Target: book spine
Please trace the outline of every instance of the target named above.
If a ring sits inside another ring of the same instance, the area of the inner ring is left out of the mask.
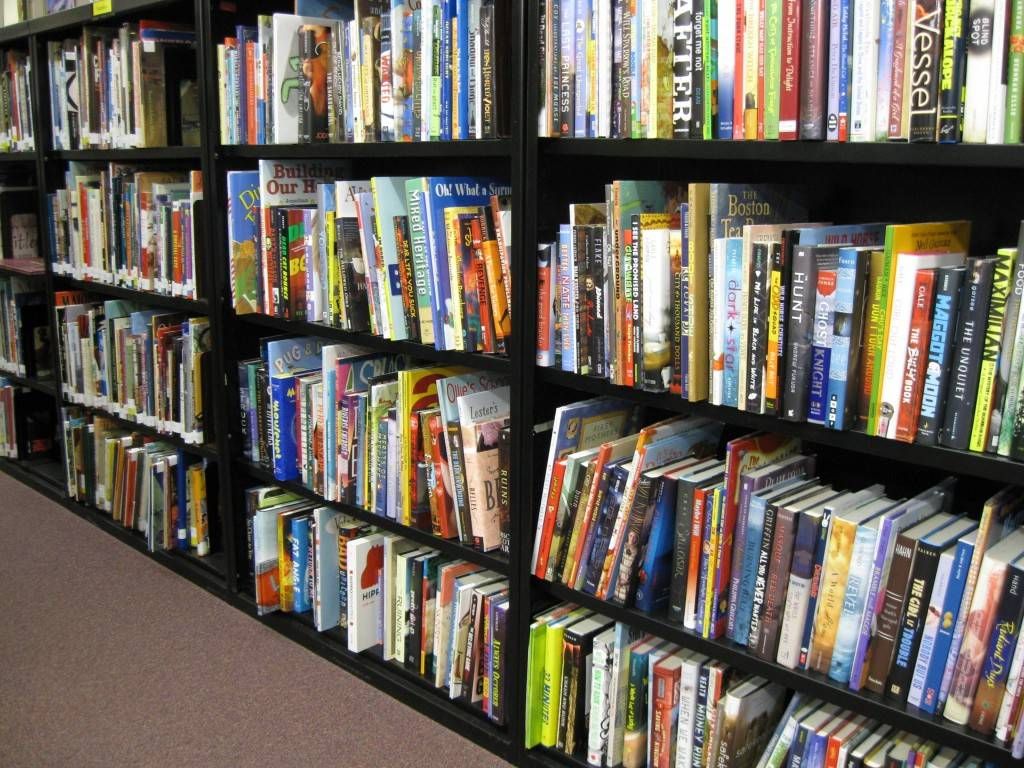
[[[886,696],[904,705],[907,701],[914,669],[914,662],[917,657],[924,626],[930,589],[934,583],[941,553],[940,549],[921,541],[915,555],[905,608],[900,620],[895,653],[886,688]]]
[[[790,510],[782,509],[778,514],[771,549],[771,564],[768,570],[763,607],[759,624],[759,634],[756,642],[750,645],[754,654],[765,659],[775,658],[782,624],[797,524],[798,520]]]
[[[781,89],[779,111],[779,127],[778,138],[782,140],[796,140],[799,136],[800,107],[801,93],[803,38],[801,31],[803,26],[802,17],[804,6],[802,0],[782,0]]]
[[[784,305],[784,249],[781,244],[777,243],[772,245],[768,291],[767,342],[764,387],[764,402],[763,413],[770,415],[778,415],[781,403],[780,392],[781,379],[780,352],[783,345]]]
[[[917,272],[914,288],[914,301],[905,358],[903,380],[900,390],[900,403],[894,439],[905,442],[913,442],[919,418],[924,372],[921,361],[925,353],[926,340],[930,335],[932,299],[935,277],[935,270],[925,269]]]
[[[875,109],[875,93],[877,69],[873,64],[878,60],[878,49],[879,3],[854,0],[852,54],[852,59],[858,65],[851,68],[851,113],[850,140],[854,142],[874,141]]]
[[[825,138],[825,124],[827,73],[827,24],[828,20],[824,0],[802,0],[803,8],[801,48],[800,113],[799,138],[803,140],[820,140]]]
[[[950,359],[957,325],[957,315],[964,272],[963,268],[943,267],[938,270],[928,349],[928,355],[924,370],[924,376],[915,442],[926,445],[936,445],[944,417],[951,366],[947,364]]]
[[[963,101],[966,72],[967,29],[969,18],[964,0],[945,0],[943,26],[942,57],[940,65],[938,137],[941,143],[956,143],[961,140],[963,125]]]
[[[707,76],[710,63],[705,52],[710,50],[708,37],[710,20],[706,0],[694,0],[692,16],[692,55],[693,105],[690,126],[690,136],[695,139],[704,139],[710,118],[711,83]]]
[[[989,444],[990,419],[992,414],[996,392],[996,385],[1003,334],[1003,326],[1010,289],[1011,272],[1016,255],[1016,248],[998,249],[994,265],[987,320],[981,350],[977,392],[969,445],[971,451],[984,452]]]
[[[940,556],[929,598],[920,642],[912,676],[907,701],[913,706],[921,708],[925,698],[925,691],[929,670],[935,657],[936,643],[943,613],[943,605],[951,579],[955,557],[955,553],[944,552]]]
[[[675,0],[673,19],[674,23],[673,88],[672,110],[673,128],[673,138],[680,139],[690,138],[690,126],[693,115],[693,11],[692,0]]]
[[[763,244],[755,244],[752,249],[749,300],[749,317],[747,333],[747,347],[748,357],[746,369],[745,394],[746,410],[756,413],[763,412],[766,355],[769,294],[768,287],[769,271],[768,247]]]
[[[830,0],[828,11],[828,52],[827,69],[825,138],[829,141],[839,141],[839,101],[840,79],[840,60],[842,56],[841,41],[841,34],[842,0]]]
[[[693,516],[693,484],[679,482],[677,492],[672,569],[669,593],[668,617],[678,623],[683,622],[687,581],[689,566],[690,535]]]
[[[904,131],[904,107],[908,67],[908,31],[912,26],[908,18],[914,0],[894,0],[893,9],[893,35],[891,76],[888,105],[887,131],[886,135],[889,140],[901,140],[906,138]]]
[[[777,652],[775,658],[779,664],[794,670],[800,662],[800,653],[803,630],[807,617],[807,612],[813,575],[813,565],[815,552],[819,535],[818,520],[810,515],[799,515],[794,535],[792,566],[787,576],[788,584]]]
[[[810,366],[810,378],[806,419],[808,423],[825,424],[827,416],[827,389],[832,340],[832,332],[834,327],[837,274],[837,262],[829,258],[828,263],[819,263],[818,268],[812,334],[812,342]]]
[[[809,657],[814,628],[814,621],[817,611],[817,606],[822,585],[821,580],[825,558],[828,551],[831,523],[831,511],[826,507],[823,514],[819,529],[819,535],[815,547],[815,552],[810,580],[810,587],[804,624],[798,663],[799,668],[806,668]]]
[[[733,110],[735,82],[735,54],[732,42],[737,38],[737,0],[719,0],[718,5],[717,27],[719,44],[717,54],[718,117],[715,127],[715,139],[733,139],[733,125],[734,121]]]
[[[993,48],[996,0],[971,0],[966,45],[966,66],[963,114],[963,131],[962,140],[966,143],[986,143],[989,112],[989,80],[991,76],[993,57],[997,55]]]
[[[942,431],[939,442],[946,447],[966,449],[969,443],[971,425],[978,388],[979,369],[983,345],[982,333],[986,323],[994,273],[994,261],[986,259],[972,259],[966,284],[962,292],[958,317],[955,352],[951,360],[949,395]]]
[[[909,139],[913,142],[933,142],[937,139],[939,98],[939,73],[942,27],[942,0],[914,0],[914,8],[912,29],[911,60],[912,71],[909,96],[910,112]]]
[[[811,348],[814,326],[814,292],[817,281],[813,250],[798,247],[794,249],[790,284],[787,296],[787,310],[786,347],[789,351],[785,385],[783,392],[783,419],[791,421],[805,421],[807,414]]]
[[[880,694],[884,692],[895,650],[899,623],[908,591],[916,546],[916,542],[902,535],[897,538],[882,607],[877,616],[877,631],[871,649],[871,658],[864,687],[873,692]]]
[[[1015,564],[1009,567],[987,645],[987,652],[980,673],[968,723],[969,727],[987,737],[994,732],[1000,707],[1005,695],[1011,693],[1007,688],[1007,678],[1020,633],[1020,621],[1024,605],[1024,570]]]
[[[844,684],[849,684],[853,660],[855,652],[867,595],[874,550],[877,538],[875,529],[864,526],[858,526],[855,537],[840,619],[828,672],[830,678]]]
[[[1004,134],[1002,138],[1005,144],[1021,144],[1024,121],[1024,70],[1024,3],[1019,0],[1011,0],[1010,11],[1007,61],[1005,78],[1006,84],[1006,100]]]
[[[997,382],[997,393],[994,398],[994,409],[991,419],[991,433],[987,450],[1008,456],[1008,441],[1012,431],[1012,425],[1017,407],[1024,351],[1024,313],[1020,312],[1024,293],[1024,250],[1018,244],[1017,253],[1004,318],[1003,340],[1000,355]]]

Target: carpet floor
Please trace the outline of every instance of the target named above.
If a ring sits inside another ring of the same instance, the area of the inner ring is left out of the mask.
[[[0,660],[0,767],[26,766],[319,766],[506,766],[503,761],[271,630],[7,476],[0,474]]]

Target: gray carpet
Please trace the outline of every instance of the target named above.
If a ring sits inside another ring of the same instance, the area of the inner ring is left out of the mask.
[[[0,473],[0,745],[0,765],[10,768],[25,766],[352,766],[505,766],[504,762],[262,625],[13,480]]]

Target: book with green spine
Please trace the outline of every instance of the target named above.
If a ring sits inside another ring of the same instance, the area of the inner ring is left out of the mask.
[[[1022,139],[1022,115],[1024,96],[1024,48],[1020,44],[1024,37],[1024,0],[1012,0],[1010,5],[1009,32],[1010,45],[1007,46],[1006,96],[1004,136],[1003,140],[1005,144],[1020,144]]]
[[[765,0],[764,11],[764,85],[765,89],[764,120],[764,140],[779,140],[779,116],[781,93],[781,78],[782,0]]]
[[[996,256],[987,321],[982,350],[977,393],[969,447],[973,452],[985,452],[988,440],[1000,354],[1007,300],[1010,290],[1011,271],[1017,255],[1017,248],[999,248]]]

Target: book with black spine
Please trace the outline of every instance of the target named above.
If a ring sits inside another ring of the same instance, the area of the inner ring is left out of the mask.
[[[825,138],[825,126],[828,50],[828,7],[825,0],[802,0],[802,20],[800,58],[799,139],[804,140],[821,140]]]
[[[694,109],[693,89],[694,85],[694,73],[693,0],[677,0],[673,13],[674,40],[672,113],[673,119],[673,139],[689,139]]]
[[[968,448],[978,386],[978,378],[990,297],[996,260],[989,258],[972,258],[968,260],[966,280],[961,293],[953,355],[950,361],[950,377],[945,415],[939,441],[945,447],[964,449]]]
[[[690,123],[690,138],[700,140],[704,138],[705,128],[706,101],[712,97],[706,91],[704,70],[708,65],[704,48],[705,39],[703,34],[706,26],[704,0],[693,0],[692,17],[692,24],[693,34],[692,39],[693,63],[692,67],[693,97],[693,105]]]
[[[913,0],[910,59],[911,74],[908,85],[910,89],[909,99],[910,113],[909,140],[913,142],[935,142],[937,137],[939,104],[940,54],[943,38],[942,22],[943,0]]]
[[[752,248],[752,256],[750,265],[748,318],[747,327],[747,345],[748,355],[745,386],[746,410],[755,413],[762,413],[764,409],[764,384],[766,360],[770,268],[769,247],[764,243],[753,243]]]
[[[598,225],[588,227],[590,235],[588,247],[590,266],[590,283],[588,287],[589,312],[591,319],[590,325],[591,337],[590,343],[591,355],[591,375],[603,378],[607,375],[605,340],[605,294],[607,287],[605,280],[605,227]]]
[[[672,572],[670,585],[668,615],[669,619],[676,622],[683,622],[688,577],[690,566],[691,526],[693,518],[693,499],[695,489],[702,483],[708,470],[714,469],[712,480],[716,476],[724,477],[724,462],[710,459],[687,469],[678,477]]]
[[[796,245],[793,249],[789,288],[786,305],[787,313],[785,339],[787,364],[782,392],[782,418],[789,421],[804,421],[807,417],[809,381],[814,321],[814,313],[817,272],[814,246],[804,246]]]

